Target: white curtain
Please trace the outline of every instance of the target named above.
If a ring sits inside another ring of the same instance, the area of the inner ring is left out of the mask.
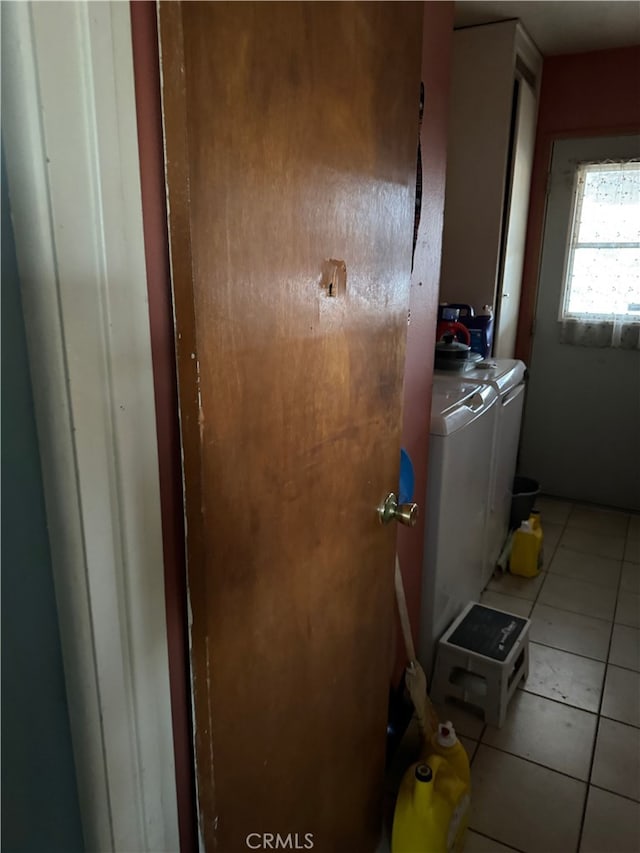
[[[565,344],[592,347],[632,349],[640,349],[640,322],[636,321],[629,322],[620,317],[615,316],[610,320],[584,320],[569,318],[560,321],[560,342]]]
[[[593,347],[617,347],[627,349],[640,349],[640,162],[635,161],[584,163],[578,165],[576,172],[573,219],[567,254],[564,291],[559,320],[560,342],[566,344]]]

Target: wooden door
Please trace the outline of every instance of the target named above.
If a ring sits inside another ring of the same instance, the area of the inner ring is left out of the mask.
[[[398,482],[401,402],[415,188],[422,3],[203,3],[161,4],[160,17],[170,229],[185,486],[196,760],[201,830],[207,850],[269,849],[269,835],[324,851],[374,850],[380,833],[396,529],[379,525],[377,507]]]

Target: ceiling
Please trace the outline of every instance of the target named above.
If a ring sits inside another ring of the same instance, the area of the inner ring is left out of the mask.
[[[462,27],[518,18],[544,55],[574,53],[640,44],[640,3],[635,0],[542,0],[538,2],[511,0],[458,0],[455,4],[455,27]]]

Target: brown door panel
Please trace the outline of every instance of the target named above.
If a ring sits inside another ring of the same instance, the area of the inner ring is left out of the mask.
[[[209,3],[161,4],[163,95],[186,505],[197,774],[201,828],[208,850],[245,850],[248,833],[313,834],[314,849],[332,851],[374,850],[379,836],[396,529],[379,526],[375,509],[398,479],[402,379],[410,273],[417,132],[422,3]],[[346,274],[328,292],[332,258],[346,263]]]

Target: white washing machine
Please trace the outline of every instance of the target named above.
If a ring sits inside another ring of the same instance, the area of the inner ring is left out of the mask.
[[[421,625],[419,651],[421,661],[429,673],[433,662],[436,643],[446,628],[470,600],[478,600],[483,584],[483,571],[486,531],[492,481],[492,457],[495,440],[498,394],[490,384],[483,385],[467,378],[435,375],[433,389],[425,525],[425,548],[422,577],[421,606]]]
[[[440,381],[453,380],[491,385],[499,396],[492,456],[492,472],[482,575],[484,588],[494,571],[497,559],[508,535],[513,480],[515,475],[524,401],[526,366],[522,361],[511,359],[488,359],[454,376],[449,372],[435,371]]]
[[[490,384],[499,395],[493,456],[491,495],[488,517],[484,567],[483,572],[483,588],[489,580],[495,568],[497,559],[508,535],[513,483],[516,467],[525,394],[525,377],[526,367],[522,361],[510,359],[497,359],[484,362],[495,366],[480,367],[469,372],[469,377],[478,382]]]

